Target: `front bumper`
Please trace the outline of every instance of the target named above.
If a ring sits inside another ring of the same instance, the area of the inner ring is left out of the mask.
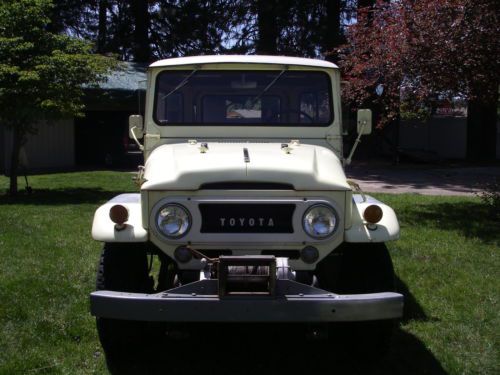
[[[90,294],[91,314],[98,317],[141,321],[174,322],[333,322],[362,321],[400,318],[403,311],[403,296],[397,293],[389,292],[367,294],[339,295],[289,280],[276,280],[276,292],[274,296],[260,296],[244,295],[219,298],[217,280],[203,280],[156,294],[131,293],[108,291],[97,291]]]

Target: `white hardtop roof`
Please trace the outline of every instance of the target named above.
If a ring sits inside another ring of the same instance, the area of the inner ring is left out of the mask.
[[[305,66],[323,68],[339,68],[334,64],[324,60],[304,58],[295,57],[277,56],[255,55],[207,55],[203,56],[183,57],[160,60],[150,65],[151,68],[162,67],[169,67],[187,65],[220,64],[236,64],[240,63],[253,64],[267,64],[286,65]]]

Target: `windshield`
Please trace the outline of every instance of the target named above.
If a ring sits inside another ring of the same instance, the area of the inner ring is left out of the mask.
[[[159,125],[250,125],[273,126],[328,126],[333,120],[330,79],[327,73],[321,72],[277,70],[267,71],[223,71],[192,70],[188,71],[164,71],[157,76],[154,109],[154,120]]]

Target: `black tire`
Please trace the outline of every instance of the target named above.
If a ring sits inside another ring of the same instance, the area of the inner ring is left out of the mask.
[[[340,294],[356,294],[386,292],[391,292],[395,290],[395,277],[392,262],[385,243],[344,243],[336,251],[319,263],[316,272],[320,288]],[[344,351],[366,359],[367,363],[382,358],[389,348],[395,325],[395,319],[335,324],[329,324],[329,338]]]
[[[144,293],[153,293],[153,280],[149,275],[148,270],[147,255],[145,249],[139,244],[113,243],[105,243],[98,267],[96,285],[96,290],[105,290]],[[148,334],[148,323],[142,322],[103,318],[96,318],[96,324],[99,338],[109,364],[118,359],[125,357],[128,353],[140,348],[150,338]]]

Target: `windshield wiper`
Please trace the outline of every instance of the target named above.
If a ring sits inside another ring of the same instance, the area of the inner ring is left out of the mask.
[[[173,89],[161,98],[163,100],[164,100],[177,91],[187,84],[191,77],[200,69],[199,67],[195,67],[195,69],[180,83]]]
[[[266,86],[262,91],[262,92],[252,99],[251,104],[252,102],[252,106],[272,87],[282,76],[288,69],[288,67],[286,67]]]

